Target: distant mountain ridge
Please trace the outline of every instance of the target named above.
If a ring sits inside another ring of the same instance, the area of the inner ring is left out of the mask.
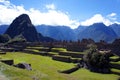
[[[108,41],[106,42],[111,42],[115,40],[115,39],[119,37],[117,35],[111,27],[108,27],[102,23],[96,23],[88,27],[82,31],[78,33],[78,39],[80,39],[80,40],[84,38],[90,38],[97,42],[101,40]]]
[[[92,25],[88,26],[78,26],[78,28],[74,29],[69,28],[71,27],[65,26],[59,26],[43,25],[39,25],[34,27],[32,24],[30,19],[29,18],[29,17],[18,19],[20,16],[16,18],[10,26],[8,29],[8,25],[1,25],[0,28],[0,34],[3,34],[5,31],[5,33],[10,35],[10,37],[13,37],[20,34],[24,35],[27,39],[31,41],[45,41],[43,40],[49,41],[49,39],[54,38],[52,39],[61,40],[65,40],[69,41],[71,40],[75,41],[79,39],[80,40],[86,38],[90,38],[96,41],[97,42],[101,40],[103,40],[107,42],[111,42],[118,38],[120,38],[120,25],[118,24],[113,24],[109,26],[107,26],[102,23],[96,23]],[[30,37],[26,36],[28,35],[31,35],[32,37],[31,39]],[[10,27],[13,26],[17,26],[17,28],[15,27]],[[48,37],[43,37],[43,36],[47,36]],[[23,26],[25,27],[20,27]],[[32,30],[34,31],[31,31]],[[28,34],[26,35],[25,34]]]
[[[116,32],[113,28],[115,27],[113,25],[112,28],[110,24],[110,26],[107,26],[102,23],[95,23],[95,24],[88,26],[79,26],[78,28],[74,29],[68,28],[70,27],[62,26],[58,26],[42,25],[36,26],[37,31],[41,33],[43,35],[48,36],[54,38],[58,40],[79,40],[77,39],[81,40],[85,38],[90,38],[96,41],[97,42],[101,40],[103,40],[107,42],[111,42],[115,40],[117,37],[118,39],[118,34]]]
[[[76,40],[77,39],[75,34],[73,30],[69,27],[65,26],[57,26],[43,25],[38,25],[40,26],[36,26],[37,31],[41,33],[42,35],[47,36],[53,38],[57,40]]]
[[[120,37],[120,25],[118,24],[113,24],[109,26],[114,30],[114,33],[115,31],[118,36],[119,39]]]
[[[4,34],[7,29],[9,26],[10,25],[0,25],[0,34]]]

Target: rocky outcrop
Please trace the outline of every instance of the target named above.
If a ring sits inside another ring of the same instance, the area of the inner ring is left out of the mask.
[[[13,21],[10,25],[6,32],[4,33],[7,34],[12,38],[13,38],[20,35],[24,36],[25,39],[30,42],[47,41],[45,40],[49,41],[53,39],[49,38],[46,39],[46,37],[44,37],[39,33],[38,33],[36,29],[33,25],[28,15],[27,14],[23,14],[19,16],[14,20]]]

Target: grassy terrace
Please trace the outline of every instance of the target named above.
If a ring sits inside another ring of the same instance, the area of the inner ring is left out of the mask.
[[[117,56],[114,56],[110,57],[110,59],[115,59],[120,57]]]
[[[116,62],[110,62],[113,63],[120,64],[120,61]]]
[[[114,56],[110,57],[110,59],[116,59],[120,57],[118,56]],[[116,61],[118,62],[112,62],[110,63],[120,64],[120,61]]]
[[[50,57],[46,57],[30,54],[28,54],[16,52],[14,53],[6,53],[8,54],[1,56],[4,58],[8,57],[14,59],[14,63],[16,64],[20,62],[24,62],[29,63],[32,65],[32,69],[34,69],[32,71],[28,71],[26,70],[20,69],[13,67],[11,67],[5,70],[4,73],[5,74],[9,77],[12,79],[10,80],[17,80],[15,79],[22,80],[33,80],[33,78],[37,78],[36,79],[38,78],[44,80],[55,80],[53,79],[65,80],[70,77],[66,76],[64,75],[66,74],[61,74],[56,71],[59,70],[63,70],[71,68],[75,65],[74,64],[70,64],[56,61],[53,61]]]
[[[89,70],[83,69],[81,69],[72,74],[71,75],[77,76],[78,79],[76,80],[117,80],[119,76],[114,74],[103,74],[91,72],[87,71]]]
[[[89,71],[85,69],[80,69],[77,71],[71,74],[63,74],[56,72],[59,70],[64,70],[69,69],[73,67],[74,67],[75,64],[70,63],[66,63],[52,60],[50,57],[46,57],[38,55],[28,54],[17,52],[11,53],[9,52],[5,55],[1,55],[2,58],[7,58],[14,59],[14,63],[16,64],[22,62],[30,63],[32,67],[32,71],[25,70],[23,69],[19,69],[11,66],[5,65],[7,64],[0,63],[0,66],[3,66],[1,67],[0,68],[4,68],[2,69],[0,69],[5,76],[11,80],[117,80],[119,77],[119,75],[111,74],[106,74],[94,73]],[[115,72],[115,69],[111,69],[114,70]],[[117,70],[116,70],[116,71],[120,72]]]
[[[34,49],[45,48],[43,47],[26,47],[29,48],[36,48]]]
[[[66,52],[67,50],[63,48],[52,48],[51,52],[52,51],[53,52],[57,52],[62,51]]]

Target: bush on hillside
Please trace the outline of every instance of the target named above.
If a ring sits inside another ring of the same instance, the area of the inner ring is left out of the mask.
[[[0,43],[4,43],[9,41],[11,39],[9,35],[5,34],[1,35],[0,36]]]
[[[83,56],[84,66],[86,68],[90,70],[91,71],[103,73],[109,73],[110,72],[109,65],[109,56],[108,58],[107,54],[102,54],[97,51],[96,52],[93,48],[93,50],[91,50],[86,54]]]

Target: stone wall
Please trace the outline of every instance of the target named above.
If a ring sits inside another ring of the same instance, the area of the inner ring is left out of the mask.
[[[55,55],[51,57],[53,58],[51,59],[59,61],[66,62],[70,63],[71,61],[71,57],[69,56],[65,56]]]
[[[0,60],[2,62],[9,65],[13,65],[14,64],[14,60]]]
[[[82,58],[83,56],[84,55],[77,52],[59,52],[59,55],[68,56],[70,56],[74,58]]]

